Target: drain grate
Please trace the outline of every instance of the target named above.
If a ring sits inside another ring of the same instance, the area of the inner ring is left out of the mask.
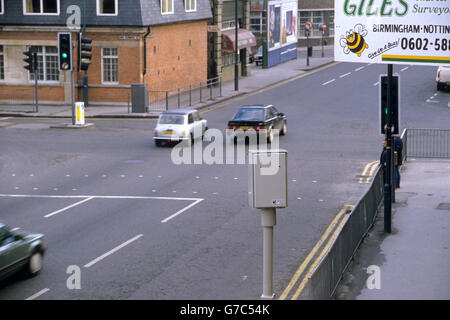
[[[438,210],[450,210],[450,203],[440,203],[437,207]]]

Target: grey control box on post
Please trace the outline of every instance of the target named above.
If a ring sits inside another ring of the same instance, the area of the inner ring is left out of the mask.
[[[249,150],[249,157],[250,166],[249,173],[249,195],[250,207],[255,208],[284,208],[288,206],[287,191],[287,150],[275,149],[273,150]]]

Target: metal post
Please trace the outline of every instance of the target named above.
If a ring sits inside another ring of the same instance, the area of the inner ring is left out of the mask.
[[[38,88],[38,83],[39,69],[39,65],[38,61],[37,52],[34,52],[33,55],[33,59],[32,57],[34,68],[35,87],[35,112],[37,113],[39,109],[39,105]]]
[[[84,106],[85,108],[88,107],[88,100],[89,102],[88,95],[88,81],[87,70],[84,70],[83,83],[83,94]],[[86,0],[83,0],[83,35],[86,36]],[[78,48],[78,50],[81,50],[81,48]]]
[[[239,58],[238,39],[238,0],[235,0],[235,91],[239,91]]]
[[[321,39],[322,43],[322,49],[321,56],[323,59],[324,55],[324,35],[325,31],[323,29],[322,32],[322,41]]]
[[[262,299],[273,299],[275,295],[273,291],[273,228],[276,224],[276,208],[261,208],[261,224],[263,228],[263,292],[261,296]]]
[[[210,99],[208,100],[213,100],[212,96],[213,94],[213,84],[211,80],[209,80],[210,84],[209,82],[210,90]]]
[[[165,96],[166,100],[166,112],[168,109],[169,102],[168,91],[165,92],[166,98]]]
[[[309,32],[308,30],[307,39],[307,66],[309,66]]]
[[[192,106],[192,86],[190,83],[189,88],[189,106]]]
[[[71,95],[72,113],[72,125],[75,125],[75,110],[74,93],[74,72],[72,67],[71,76]]]
[[[392,154],[392,142],[391,121],[390,117],[391,109],[391,99],[392,77],[393,65],[388,63],[387,91],[387,110],[388,108],[386,123],[386,139],[387,143],[386,168],[385,172],[386,174],[384,188],[384,231],[387,233],[391,233],[391,221],[392,199],[392,187],[391,170],[392,164],[391,160]]]
[[[178,100],[178,108],[180,108],[180,86],[177,90]]]
[[[200,91],[199,93],[200,95],[200,103],[202,103],[202,85],[201,81],[199,87]]]

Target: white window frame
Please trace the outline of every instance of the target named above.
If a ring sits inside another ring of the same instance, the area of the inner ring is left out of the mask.
[[[197,11],[197,1],[195,0],[184,0],[185,4],[185,12],[193,12]],[[189,9],[188,7],[189,5]]]
[[[40,47],[42,48],[42,52],[38,53],[38,61],[40,56],[41,58],[42,56],[43,75],[43,79],[38,79],[38,81],[42,83],[55,84],[60,83],[61,78],[59,73],[58,60],[58,52],[47,53],[46,50],[46,46],[35,46],[33,47]],[[58,80],[47,80],[47,57],[50,56],[56,57]],[[36,76],[34,73],[33,78],[31,78],[31,74],[28,70],[28,78],[29,82],[34,82],[34,77]],[[28,50],[33,46],[29,46],[28,45],[27,50]],[[57,46],[51,46],[54,47],[57,49]]]
[[[3,76],[3,80],[2,78],[0,78],[0,82],[4,82],[5,80],[5,59],[6,61],[5,56],[5,46],[2,44],[0,44],[0,47],[2,47],[2,50],[0,51],[0,55],[3,59],[2,58],[3,62],[3,68],[2,72]],[[1,69],[1,65],[0,67]]]
[[[111,14],[112,13],[101,13],[100,10],[100,1],[103,1],[101,0],[96,0],[96,10],[97,16],[118,16],[118,4],[119,0],[114,0],[115,4],[115,13]]]
[[[51,15],[55,16],[60,15],[60,0],[56,0],[57,6],[57,12],[55,13],[47,13],[43,12],[43,1],[45,0],[40,0],[41,13],[29,12],[27,12],[27,0],[23,0],[23,14],[26,15]]]
[[[109,85],[114,85],[119,84],[119,49],[115,47],[103,47],[105,48],[101,48],[101,70],[102,84]],[[113,58],[117,59],[117,81],[111,82],[113,81],[106,81],[104,78],[104,58]],[[117,54],[116,56],[110,55],[104,55],[104,49],[117,49]]]
[[[161,14],[163,15],[170,14],[174,14],[174,0],[160,0]],[[167,11],[163,12],[163,2],[166,3],[166,8],[170,7],[168,5],[170,2],[171,4],[172,11]]]
[[[1,7],[0,10],[0,15],[3,15],[5,10],[4,7],[4,0],[0,0]]]

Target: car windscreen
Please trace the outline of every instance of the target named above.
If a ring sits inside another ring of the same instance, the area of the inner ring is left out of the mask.
[[[165,115],[161,115],[159,119],[159,124],[175,124],[179,125],[184,124],[184,119],[186,118],[182,115],[171,115],[167,114]]]
[[[233,120],[240,121],[264,121],[264,109],[252,108],[243,108],[239,110],[238,111],[233,119]]]

